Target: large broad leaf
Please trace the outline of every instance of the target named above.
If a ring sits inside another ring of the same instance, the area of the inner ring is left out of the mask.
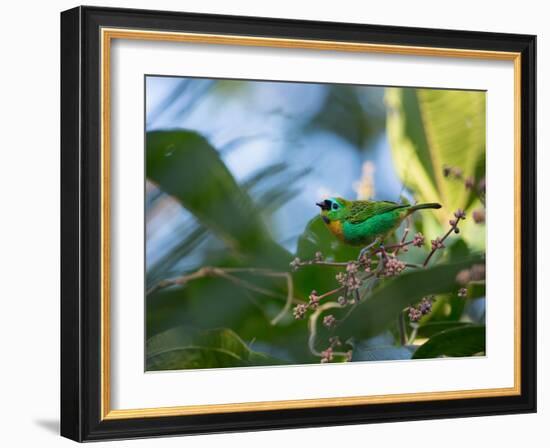
[[[276,325],[272,325],[271,320],[279,314],[285,305],[286,295],[285,282],[278,279],[277,286],[257,282],[263,279],[247,278],[247,280],[272,291],[281,293],[279,298],[255,293],[224,278],[209,278],[189,282],[183,288],[167,288],[147,297],[146,303],[147,307],[147,339],[181,325],[202,330],[218,328],[229,328],[236,332],[242,340],[247,342],[254,341],[251,347],[262,347],[257,350],[269,353],[286,362],[316,362],[307,346],[307,326],[303,321],[293,319],[290,312]],[[280,285],[280,290],[275,288]]]
[[[154,182],[165,192],[179,200],[183,206],[197,217],[202,224],[211,230],[230,247],[241,253],[249,255],[263,253],[263,260],[283,259],[287,261],[289,257],[282,248],[274,243],[267,228],[247,193],[242,190],[220,158],[218,153],[205,138],[194,132],[182,131],[156,131],[147,133],[146,168],[147,178]]]
[[[462,183],[443,178],[443,166],[451,166],[460,168],[466,177],[473,176],[480,171],[479,167],[484,166],[485,148],[485,92],[429,89],[389,88],[386,92],[386,100],[388,107],[387,128],[395,167],[405,186],[411,190],[419,202],[440,202],[445,208],[438,214],[441,220],[447,219],[448,214],[458,208],[465,208],[472,199]]]
[[[147,341],[146,348],[146,370],[169,370],[207,368],[237,367],[280,364],[281,362],[264,354],[250,350],[248,346],[231,329],[221,329],[205,331],[199,331],[183,326],[179,326],[154,336]]]
[[[484,353],[486,349],[485,325],[471,325],[458,328],[450,329],[441,332],[435,335],[417,349],[413,356],[414,359],[433,358],[445,356],[448,357],[460,357],[471,356],[480,353]]]
[[[419,326],[418,330],[417,337],[424,338],[429,338],[437,334],[447,330],[460,328],[473,325],[467,322],[453,321],[438,321],[436,322],[428,322]]]
[[[343,339],[351,337],[358,339],[365,339],[379,334],[395,322],[403,309],[418,302],[423,297],[431,295],[447,293],[458,290],[459,286],[456,282],[456,275],[462,270],[480,262],[482,257],[476,256],[455,263],[439,265],[431,268],[412,271],[402,274],[394,280],[385,283],[355,309],[345,321],[336,329],[336,333]]]

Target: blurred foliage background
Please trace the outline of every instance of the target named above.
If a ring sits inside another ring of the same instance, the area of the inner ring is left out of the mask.
[[[294,319],[290,310],[284,311],[289,286],[284,276],[266,276],[240,271],[238,275],[207,275],[167,288],[157,288],[164,280],[194,273],[206,266],[233,269],[254,268],[286,273],[293,258],[311,259],[318,250],[330,259],[340,261],[355,260],[359,249],[340,245],[317,218],[316,201],[331,196],[365,199],[442,203],[441,211],[415,214],[412,232],[422,231],[428,240],[445,232],[453,212],[460,207],[469,215],[483,207],[479,197],[461,181],[444,177],[444,167],[458,167],[465,178],[482,183],[485,171],[485,94],[481,92],[300,83],[199,79],[200,78],[146,77],[146,180],[145,197],[146,231],[146,369],[152,370],[316,363],[320,360],[311,350],[309,322]],[[353,342],[353,361],[370,361],[418,357],[467,356],[485,353],[485,286],[483,281],[468,286],[467,298],[457,296],[457,274],[485,261],[485,225],[467,218],[459,234],[448,238],[445,250],[437,253],[428,269],[408,271],[396,278],[380,281],[369,296],[337,330],[339,336]],[[336,268],[310,266],[291,274],[295,304],[306,300],[312,290],[323,291],[334,288]],[[406,322],[406,344],[400,341],[397,315],[429,294],[436,296],[432,312],[417,322]],[[332,335],[328,329],[318,328],[315,342],[321,350]],[[421,262],[427,250],[410,251],[403,257],[412,263]]]

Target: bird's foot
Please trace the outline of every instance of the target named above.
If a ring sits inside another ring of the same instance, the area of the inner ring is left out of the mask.
[[[381,239],[377,237],[373,242],[366,246],[362,249],[361,250],[357,259],[360,263],[364,258],[365,256],[376,244],[380,244],[380,247],[382,247],[382,243]]]

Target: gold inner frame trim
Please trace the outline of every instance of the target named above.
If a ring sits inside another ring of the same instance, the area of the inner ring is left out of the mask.
[[[314,40],[271,38],[192,33],[165,32],[130,29],[101,28],[101,212],[101,355],[101,420],[193,415],[217,413],[293,409],[440,400],[521,395],[521,340],[521,299],[521,227],[521,53],[448,48],[361,43]],[[514,154],[515,186],[514,209],[515,214],[514,229],[514,267],[515,271],[514,306],[514,387],[414,393],[271,401],[127,409],[111,409],[110,370],[110,156],[110,51],[112,39],[120,39],[263,47],[391,54],[401,55],[461,58],[514,61]]]

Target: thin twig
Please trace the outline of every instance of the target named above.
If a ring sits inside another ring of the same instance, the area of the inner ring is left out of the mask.
[[[403,233],[400,243],[400,247],[397,247],[395,251],[394,252],[394,256],[397,256],[401,248],[405,246],[402,245],[404,244],[410,230],[409,228],[410,226],[410,217],[409,215],[406,219],[406,226]]]
[[[216,271],[216,275],[222,278],[224,278],[232,282],[237,285],[258,293],[268,296],[276,298],[280,298],[285,297],[275,292],[258,286],[248,281],[239,278],[220,270],[221,271]]]
[[[288,273],[283,273],[287,281],[287,299],[283,308],[278,315],[271,320],[271,325],[275,325],[289,312],[293,302],[294,298],[293,299],[294,291],[292,276]]]
[[[404,316],[402,310],[399,314],[398,319],[398,326],[401,346],[402,346],[406,345],[407,339],[405,324]]]
[[[383,247],[380,247],[374,250],[373,254],[379,253],[381,252],[395,249],[398,250],[410,245],[415,241],[411,240],[410,241],[402,242],[401,243]]]
[[[301,261],[295,265],[299,267],[300,267],[312,265],[329,266],[334,267],[343,267],[348,265],[348,262],[335,262],[320,260],[310,260],[306,261]]]
[[[414,324],[416,325],[412,326],[412,330],[407,342],[407,345],[412,345],[414,342],[416,338],[418,331],[419,326],[418,324]]]
[[[443,243],[451,233],[455,231],[455,230],[458,226],[458,223],[461,219],[457,218],[454,223],[451,227],[440,240],[441,243]],[[430,252],[425,260],[422,267],[426,267],[431,258],[435,252],[439,249],[437,246],[433,246]]]
[[[257,286],[252,283],[226,273],[227,272],[242,272],[255,273],[263,276],[279,278],[285,278],[287,285],[287,293],[284,307],[271,321],[271,325],[276,325],[289,311],[294,300],[293,293],[293,283],[291,275],[285,272],[276,272],[265,269],[247,268],[224,268],[223,270],[219,269],[216,269],[216,273],[220,276],[227,279],[248,289],[259,293],[265,295],[277,298],[282,298],[281,295],[269,290]]]
[[[261,268],[229,268],[203,267],[194,272],[171,279],[166,279],[159,282],[147,291],[147,295],[172,286],[182,286],[190,281],[206,277],[218,277],[223,278],[239,286],[266,296],[272,297],[285,300],[285,304],[283,308],[271,321],[271,325],[276,325],[290,309],[293,303],[303,303],[294,298],[294,289],[292,277],[288,272],[279,272]],[[253,283],[233,275],[235,273],[250,273],[265,277],[282,278],[286,279],[287,289],[287,295],[284,296],[268,289],[258,286]]]
[[[190,274],[184,275],[171,279],[165,279],[160,281],[146,292],[146,295],[149,295],[160,290],[173,286],[182,285],[189,281],[209,276],[213,274],[213,268],[207,267],[203,267]]]
[[[342,306],[335,302],[329,302],[319,306],[311,315],[309,319],[309,331],[308,346],[310,351],[313,355],[321,357],[323,356],[321,352],[317,351],[315,347],[316,343],[317,329],[317,322],[321,313],[330,309],[335,308],[342,308]],[[333,355],[340,356],[345,356],[348,354],[344,352],[333,352]]]
[[[424,266],[420,264],[412,263],[405,263],[405,267],[414,268],[423,268]]]
[[[343,286],[341,286],[325,293],[319,296],[318,295],[318,300],[321,300],[327,297],[337,293],[345,289],[345,287]]]

